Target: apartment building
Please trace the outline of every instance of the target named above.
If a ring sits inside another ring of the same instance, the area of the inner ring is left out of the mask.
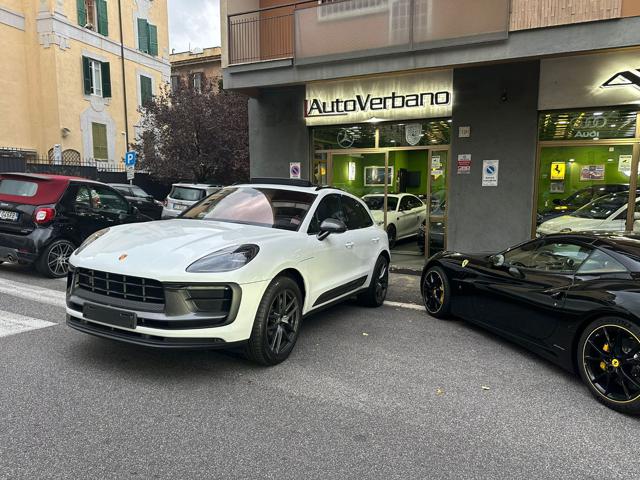
[[[303,178],[340,187],[360,195],[379,192],[408,192],[423,196],[428,204],[427,255],[443,248],[474,252],[493,251],[530,238],[545,216],[573,210],[596,196],[600,187],[613,184],[635,193],[640,152],[640,1],[636,0],[262,0],[222,0],[223,62],[224,87],[244,91],[250,95],[250,147],[252,176],[289,176],[291,164],[301,163]],[[628,228],[634,225],[633,207],[618,219]]]
[[[221,47],[211,47],[209,48],[195,48],[186,52],[173,53],[170,55],[171,69],[171,86],[173,90],[178,87],[180,83],[192,87],[199,91],[205,79],[213,79],[220,78],[222,74],[221,65]]]
[[[137,108],[156,93],[162,83],[170,80],[167,9],[166,0],[0,0],[0,40],[4,47],[0,71],[0,149],[5,155],[47,157],[57,164],[66,160],[84,160],[120,164],[129,144],[134,141],[140,116]]]

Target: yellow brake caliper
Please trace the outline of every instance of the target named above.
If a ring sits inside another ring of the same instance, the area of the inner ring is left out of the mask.
[[[603,351],[608,353],[610,349],[610,348],[609,344],[605,344],[603,347]],[[600,364],[600,367],[602,370],[606,370],[607,366],[607,365],[603,360]]]

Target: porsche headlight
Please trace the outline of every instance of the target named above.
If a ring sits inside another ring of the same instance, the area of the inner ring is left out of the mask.
[[[259,251],[259,246],[252,244],[237,245],[220,250],[210,254],[196,261],[189,266],[186,271],[192,273],[208,273],[229,272],[241,268],[255,258]]]
[[[87,247],[96,240],[104,235],[109,232],[110,228],[105,228],[94,233],[87,238],[74,253],[76,255],[80,253]]]

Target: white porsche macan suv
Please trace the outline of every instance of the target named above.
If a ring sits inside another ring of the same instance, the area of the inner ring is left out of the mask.
[[[196,204],[177,219],[114,227],[93,234],[71,255],[67,291],[67,324],[74,329],[98,336],[141,345],[170,348],[225,348],[242,346],[249,358],[261,364],[274,365],[286,359],[295,345],[303,317],[322,308],[356,295],[361,304],[375,308],[384,302],[388,286],[389,249],[387,235],[373,220],[365,204],[355,196],[333,188],[302,186],[305,182],[262,180],[252,183],[224,188]]]

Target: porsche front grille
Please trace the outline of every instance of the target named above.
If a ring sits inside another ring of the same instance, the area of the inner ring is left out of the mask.
[[[161,305],[165,303],[164,287],[161,283],[155,280],[117,274],[87,269],[77,269],[75,273],[76,284],[76,288],[107,296],[114,298]]]

